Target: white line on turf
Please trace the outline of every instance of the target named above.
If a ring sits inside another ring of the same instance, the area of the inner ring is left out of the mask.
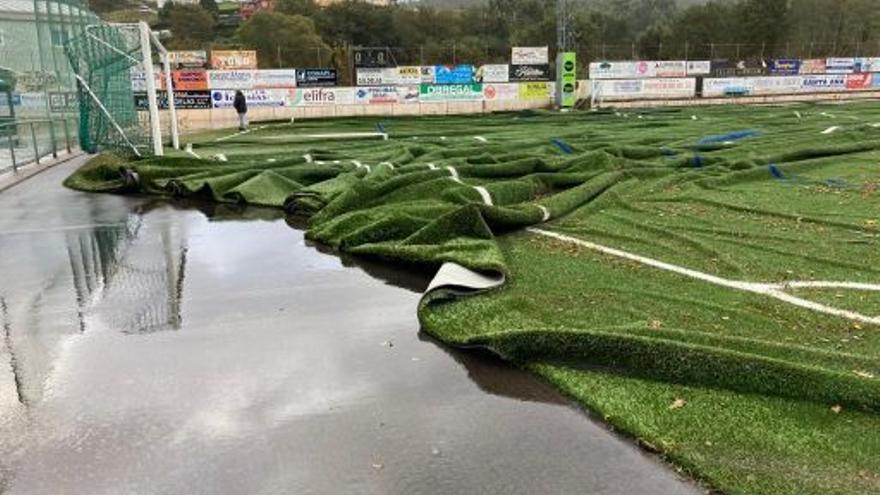
[[[311,154],[304,154],[303,157],[306,163],[311,163],[313,162],[313,158]]]
[[[218,142],[219,142],[228,140],[242,135],[250,133],[252,131],[249,129],[241,131],[240,131],[236,133],[218,138],[213,141]]]
[[[551,214],[549,210],[549,209],[542,205],[536,205],[541,211],[543,216],[542,221],[542,222],[546,222],[550,220],[551,218]]]
[[[821,132],[821,134],[826,135],[832,134],[833,133],[841,129],[841,127],[839,126],[833,126],[828,128]]]
[[[486,143],[489,141],[484,137],[482,136],[474,136],[474,139],[481,142]]]
[[[527,228],[531,233],[578,245],[604,254],[637,262],[649,266],[724,287],[767,296],[800,307],[817,312],[845,318],[853,321],[880,326],[880,316],[868,316],[856,312],[825,305],[789,294],[783,291],[793,288],[833,288],[876,291],[880,291],[880,284],[866,284],[846,282],[827,282],[795,281],[784,283],[756,283],[732,280],[635,254],[558,233],[537,228]]]
[[[493,206],[493,201],[490,193],[485,187],[481,186],[472,186],[480,195],[483,202],[485,204],[488,206]]]

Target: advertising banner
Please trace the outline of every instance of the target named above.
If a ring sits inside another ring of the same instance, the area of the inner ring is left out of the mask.
[[[41,92],[37,93],[33,92],[24,92],[22,93],[14,93],[12,98],[14,106],[19,108],[22,110],[39,110],[44,112],[46,107],[46,94]]]
[[[573,52],[562,52],[557,55],[558,81],[558,103],[561,107],[568,108],[574,107],[577,101],[576,54]]]
[[[430,85],[426,84],[420,85],[420,102],[426,102],[453,101],[480,101],[483,97],[483,84],[479,83],[473,83],[469,84]]]
[[[204,68],[208,62],[207,52],[203,50],[192,50],[190,51],[172,51],[168,52],[169,62],[172,68]]]
[[[289,90],[288,94],[289,98],[289,106],[314,106],[337,105],[347,105],[354,104],[354,88],[322,88],[298,88],[294,90]]]
[[[549,64],[542,65],[509,65],[509,81],[513,82],[530,81],[550,81],[550,73]]]
[[[243,91],[248,106],[253,108],[260,107],[283,107],[287,106],[289,98],[289,90],[283,89],[255,89]],[[228,109],[232,108],[235,94],[235,90],[211,90],[211,101],[214,109]]]
[[[355,68],[381,68],[392,67],[395,65],[392,58],[388,52],[388,48],[355,48],[353,51],[353,60]]]
[[[664,78],[679,78],[687,76],[687,63],[683,61],[656,61],[647,63],[651,66],[649,70],[651,77]]]
[[[857,59],[857,65],[859,66],[860,72],[871,72],[873,73],[880,72],[880,58],[874,57],[870,58],[865,58]]]
[[[421,66],[421,84],[435,84],[435,66]]]
[[[372,86],[370,87],[358,87],[355,91],[355,103],[360,104],[389,104],[398,103],[399,97],[396,86]]]
[[[483,86],[483,99],[487,101],[510,101],[519,99],[519,84],[515,83],[490,83]]]
[[[827,58],[826,60],[825,73],[830,74],[850,74],[855,72],[856,58]]]
[[[825,74],[826,70],[826,59],[807,59],[801,61],[800,74]]]
[[[207,71],[200,69],[185,69],[181,70],[176,70],[172,71],[172,83],[175,90],[180,91],[204,91],[209,89]]]
[[[511,64],[518,65],[538,65],[549,64],[549,50],[547,46],[543,46],[541,47],[513,47],[511,54]]]
[[[851,74],[846,76],[845,86],[847,90],[867,90],[872,89],[872,81],[874,74],[868,73],[860,73],[856,74]]]
[[[473,83],[476,70],[474,66],[469,64],[461,64],[454,66],[439,65],[435,66],[435,72],[434,76],[435,84],[469,84]]]
[[[721,59],[711,61],[712,67],[711,75],[714,77],[738,77],[761,76],[767,74],[767,68],[763,60],[741,60],[737,61],[733,60]]]
[[[414,103],[419,103],[420,99],[420,85],[405,85],[401,86],[397,86],[398,102],[403,104]]]
[[[696,78],[670,78],[666,79],[642,79],[620,80],[592,80],[592,94],[601,99],[606,100],[661,99],[690,98],[694,97],[696,93]]]
[[[174,96],[175,108],[182,110],[208,109],[212,108],[211,91],[175,91]],[[136,92],[134,95],[135,106],[138,110],[145,111],[149,108],[148,98],[146,92]],[[168,109],[168,104],[167,93],[159,93],[157,96],[158,107],[162,110]]]
[[[76,92],[49,92],[48,95],[50,111],[53,113],[66,113],[77,112],[79,109],[78,97]]]
[[[519,99],[524,100],[546,100],[550,98],[550,94],[548,84],[545,82],[528,82],[526,83],[519,84]]]
[[[803,76],[776,76],[774,77],[756,77],[709,79],[703,80],[703,97],[711,97],[784,94],[793,94],[803,91]]]
[[[687,61],[686,64],[686,76],[703,76],[711,74],[711,61]]]
[[[509,81],[509,66],[506,64],[488,64],[480,67],[477,71],[475,78],[476,82],[491,83],[503,83]]]
[[[394,67],[388,68],[358,68],[356,71],[356,84],[359,86],[386,86],[398,84],[399,76],[398,68]]]
[[[842,91],[846,89],[846,75],[824,74],[826,75],[811,75],[803,76],[802,91],[807,92]]]
[[[404,85],[418,85],[422,82],[421,73],[421,67],[417,66],[402,66],[397,68],[397,84]]]
[[[146,74],[143,70],[136,68],[132,68],[130,71],[131,89],[135,92],[143,92],[147,90],[146,85]],[[153,76],[157,91],[158,89],[166,89],[165,80],[160,71],[155,70]]]
[[[602,62],[594,62],[589,65],[589,78],[593,80],[602,79],[628,79],[646,77],[650,77],[650,67],[648,62],[611,62],[606,61]]]
[[[776,59],[768,61],[768,73],[775,75],[797,75],[801,73],[801,60],[797,59]]]
[[[337,85],[337,73],[336,69],[318,68],[312,69],[296,69],[296,83],[297,87],[331,87]]]
[[[258,68],[257,59],[257,52],[253,50],[216,50],[211,52],[211,67],[216,70],[256,69]]]
[[[255,80],[255,71],[251,70],[212,70],[207,72],[208,87],[211,89],[234,90],[245,90],[254,88]]]
[[[292,88],[296,87],[296,70],[292,69],[273,69],[269,70],[257,70],[254,75],[253,89],[284,88]]]

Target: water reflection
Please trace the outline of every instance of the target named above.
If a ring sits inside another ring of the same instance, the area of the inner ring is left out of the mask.
[[[133,215],[121,226],[66,233],[66,244],[80,318],[80,329],[83,333],[92,324],[130,334],[150,333],[167,330],[179,330],[181,323],[180,304],[185,276],[187,247],[184,234],[177,225],[166,222],[144,228],[142,215]]]

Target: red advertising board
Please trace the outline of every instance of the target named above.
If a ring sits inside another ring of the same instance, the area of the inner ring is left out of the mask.
[[[860,73],[858,74],[850,74],[846,76],[846,89],[851,90],[855,90],[872,89],[872,78],[873,74],[869,73]]]
[[[174,87],[176,90],[187,91],[197,91],[209,89],[208,82],[207,73],[205,70],[195,69],[190,70],[177,70],[172,72],[172,78]]]

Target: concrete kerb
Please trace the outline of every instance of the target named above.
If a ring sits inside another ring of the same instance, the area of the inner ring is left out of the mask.
[[[0,174],[0,193],[5,191],[22,182],[58,165],[65,163],[85,155],[83,151],[77,149],[68,154],[61,155],[56,159],[49,161],[44,161],[38,164],[30,164],[19,168],[19,171],[15,173]]]

